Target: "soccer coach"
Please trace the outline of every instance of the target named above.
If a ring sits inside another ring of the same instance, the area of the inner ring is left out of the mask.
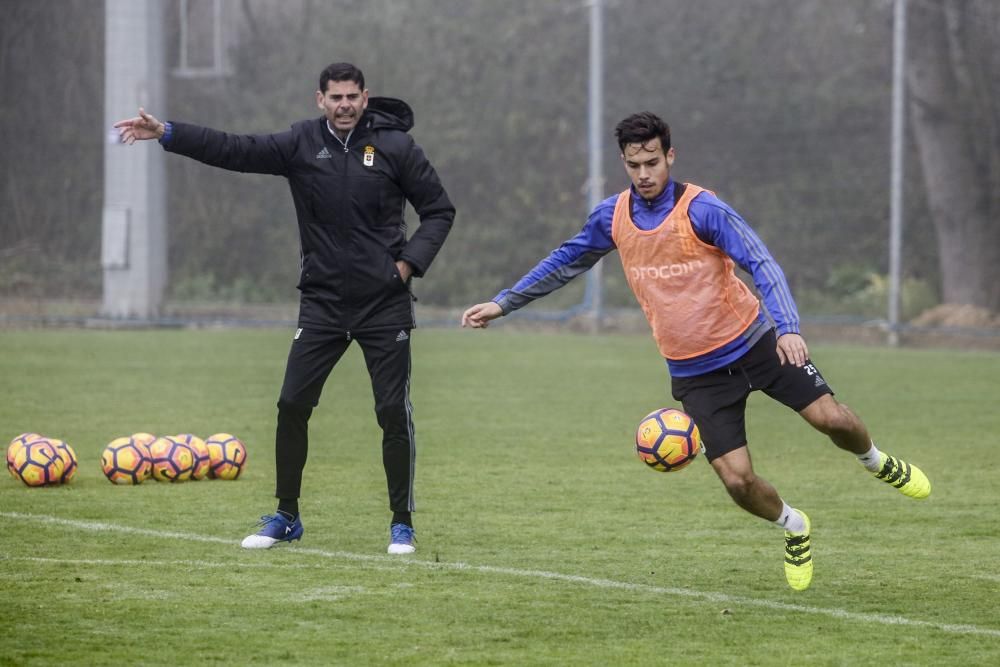
[[[415,448],[410,390],[410,338],[415,322],[410,278],[424,276],[449,233],[456,212],[429,160],[407,132],[413,127],[413,112],[403,100],[369,96],[362,71],[350,63],[335,63],[322,70],[315,100],[323,116],[294,123],[288,131],[263,135],[237,135],[179,122],[161,122],[140,108],[140,116],[115,123],[125,144],[157,138],[164,149],[223,169],[283,176],[288,180],[297,216],[301,244],[300,309],[279,398],[275,451],[277,512],[262,517],[258,531],[242,540],[244,548],[264,548],[301,538],[303,531],[298,504],[308,448],[308,422],[330,372],[354,340],[361,346],[371,380],[378,423],[383,432],[382,453],[391,510],[389,553],[411,553],[416,549],[412,519]],[[421,223],[409,239],[403,215],[406,201],[412,203]]]

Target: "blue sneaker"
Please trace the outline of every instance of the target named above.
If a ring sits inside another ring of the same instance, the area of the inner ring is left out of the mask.
[[[284,516],[277,512],[272,515],[263,515],[257,525],[261,528],[254,534],[250,535],[243,539],[241,546],[247,549],[265,549],[282,542],[290,542],[300,539],[304,529],[300,518],[298,516],[294,521],[290,521]]]
[[[415,534],[413,528],[403,523],[395,523],[391,525],[391,538],[387,552],[390,554],[408,554],[415,552]]]

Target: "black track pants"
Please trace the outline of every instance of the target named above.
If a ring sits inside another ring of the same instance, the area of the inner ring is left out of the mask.
[[[308,453],[308,421],[313,409],[318,403],[326,378],[352,342],[356,340],[362,349],[371,380],[377,420],[383,431],[382,454],[388,489],[390,511],[414,511],[413,489],[415,446],[411,404],[409,395],[411,366],[409,329],[345,335],[303,330],[297,332],[289,353],[284,380],[279,400],[275,455],[276,465],[276,498],[296,498],[300,496],[302,476]]]

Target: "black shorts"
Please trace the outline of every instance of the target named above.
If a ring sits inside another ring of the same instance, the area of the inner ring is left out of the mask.
[[[693,418],[699,429],[705,454],[709,461],[747,444],[745,417],[746,399],[752,391],[759,390],[797,412],[803,409],[822,396],[834,393],[818,370],[808,358],[802,367],[781,363],[777,354],[775,334],[773,330],[765,335],[741,358],[731,365],[699,376],[671,378],[672,398],[681,402],[684,410]]]

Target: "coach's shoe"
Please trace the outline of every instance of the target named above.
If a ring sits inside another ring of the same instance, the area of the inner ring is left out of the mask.
[[[390,531],[391,537],[387,552],[390,554],[409,554],[415,552],[415,534],[413,528],[403,523],[392,523]]]
[[[906,496],[918,499],[926,498],[931,493],[931,484],[925,474],[918,468],[902,460],[881,452],[881,465],[879,470],[871,473],[877,478],[893,486]]]
[[[800,512],[805,522],[805,528],[804,532],[794,533],[785,530],[785,563],[784,568],[787,582],[793,590],[801,591],[807,589],[810,585],[813,573],[813,565],[811,553],[810,539],[811,525],[808,516]]]
[[[254,534],[250,535],[243,539],[241,546],[247,549],[266,549],[283,542],[290,542],[300,539],[304,530],[301,520],[298,516],[292,522],[280,513],[276,512],[272,515],[263,515],[257,525],[261,528]]]

